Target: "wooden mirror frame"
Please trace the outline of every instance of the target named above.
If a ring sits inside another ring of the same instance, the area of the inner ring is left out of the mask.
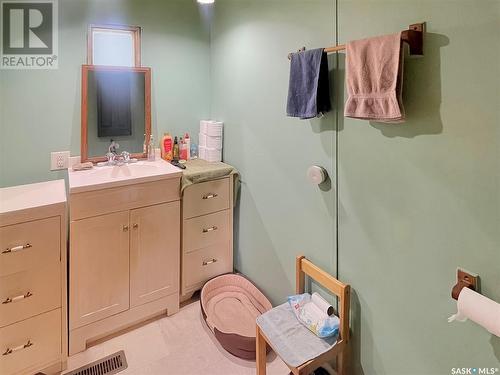
[[[108,66],[86,65],[82,65],[82,81],[81,114],[81,162],[91,162],[95,163],[108,160],[105,156],[88,157],[88,138],[87,134],[88,128],[88,116],[87,112],[88,108],[88,75],[89,71],[126,71],[144,73],[145,81],[145,108],[145,120],[144,124],[146,137],[144,141],[149,140],[151,133],[151,69],[147,67],[122,67]],[[130,157],[137,158],[147,158],[147,153],[133,153]]]

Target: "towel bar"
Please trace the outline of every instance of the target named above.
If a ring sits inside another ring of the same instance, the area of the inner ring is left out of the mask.
[[[410,55],[423,55],[423,35],[425,31],[425,22],[410,25],[408,29],[403,31],[401,35],[401,40],[409,45],[409,51]],[[334,46],[323,49],[327,53],[331,53],[341,51],[346,49],[346,44],[341,44],[343,45]],[[298,52],[305,51],[305,47],[302,47]],[[291,59],[292,52],[288,54],[288,59]]]

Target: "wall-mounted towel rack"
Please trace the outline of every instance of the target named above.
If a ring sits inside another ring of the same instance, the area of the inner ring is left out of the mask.
[[[408,29],[403,31],[401,35],[401,40],[409,45],[409,51],[410,55],[423,55],[423,35],[425,31],[425,22],[419,23],[410,25]],[[346,44],[326,48],[323,50],[327,53],[331,53],[341,51],[346,49]],[[305,51],[305,47],[302,47],[298,52]],[[288,59],[291,59],[292,52],[288,54]]]

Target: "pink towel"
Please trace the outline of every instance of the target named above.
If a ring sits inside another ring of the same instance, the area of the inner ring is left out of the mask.
[[[345,107],[344,116],[349,117],[391,123],[399,123],[404,122],[405,114],[402,101],[403,53],[401,33],[354,41],[347,43],[346,54],[346,82],[348,97]]]

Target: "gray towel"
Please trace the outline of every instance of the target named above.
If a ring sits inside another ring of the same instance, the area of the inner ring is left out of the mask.
[[[291,54],[289,89],[287,103],[287,115],[293,117],[298,117],[302,119],[307,119],[317,117],[324,112],[328,112],[331,108],[329,88],[329,80],[327,55],[322,48]]]
[[[263,332],[273,345],[273,347],[277,353],[285,363],[291,366],[296,367],[328,351],[337,343],[338,336],[321,339],[299,322],[288,302],[287,302],[266,312],[257,318],[256,322]]]

